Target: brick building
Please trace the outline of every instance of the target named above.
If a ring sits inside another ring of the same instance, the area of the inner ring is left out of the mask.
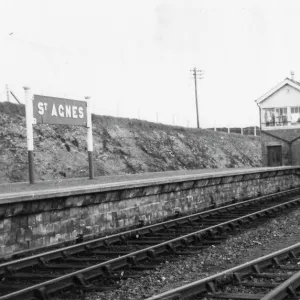
[[[260,119],[263,166],[298,165],[300,165],[300,82],[295,81],[293,78],[293,72],[291,78],[287,78],[256,101],[259,107]]]

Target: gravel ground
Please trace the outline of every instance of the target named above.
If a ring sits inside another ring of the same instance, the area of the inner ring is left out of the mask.
[[[154,270],[148,271],[144,271],[139,279],[130,279],[119,282],[121,286],[118,290],[109,291],[100,293],[94,292],[79,296],[69,296],[65,295],[59,300],[66,299],[78,300],[76,299],[93,300],[134,300],[145,299],[151,296],[200,279],[254,259],[296,243],[300,241],[300,233],[299,229],[300,221],[300,208],[294,210],[287,215],[269,221],[258,227],[231,236],[222,244],[215,246],[214,245],[191,256],[180,256],[177,261],[167,262],[159,266]]]

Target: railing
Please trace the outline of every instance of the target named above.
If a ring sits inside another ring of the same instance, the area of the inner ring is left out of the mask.
[[[300,126],[300,122],[290,122],[292,121],[278,122],[274,121],[272,122],[268,122],[262,123],[262,126],[265,127],[281,127],[285,126],[287,127]]]
[[[252,126],[248,127],[243,127],[245,128],[239,127],[222,127],[207,128],[205,129],[215,131],[219,132],[234,133],[244,135],[260,136],[260,128],[257,126]]]

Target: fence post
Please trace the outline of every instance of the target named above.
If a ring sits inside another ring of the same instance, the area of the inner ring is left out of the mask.
[[[243,135],[243,128],[241,128],[241,135]]]
[[[93,179],[94,177],[93,158],[93,144],[92,127],[91,108],[91,98],[88,96],[85,97],[87,104],[87,130],[88,128],[87,135],[88,154],[89,170],[89,179]]]
[[[256,126],[254,126],[254,136],[258,135],[257,134],[256,130],[257,130]]]
[[[30,184],[34,184],[35,180],[34,175],[34,163],[33,152],[34,148],[33,143],[33,103],[32,104],[33,98],[29,87],[25,86],[26,87],[23,87],[25,91],[25,101],[26,105],[25,109],[26,115],[26,121],[27,141],[28,160],[29,170],[29,182]]]
[[[228,126],[228,133],[230,133],[230,128]]]

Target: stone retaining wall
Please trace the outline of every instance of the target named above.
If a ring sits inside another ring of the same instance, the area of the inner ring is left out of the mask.
[[[70,192],[58,191],[49,194],[26,197],[16,197],[12,199],[2,200],[0,204],[0,254],[5,255],[26,249],[50,245],[75,239],[79,234],[88,235],[93,234],[97,235],[110,233],[137,225],[142,219],[146,223],[157,222],[173,215],[176,209],[185,214],[200,211],[213,205],[218,206],[226,202],[236,200],[240,201],[254,197],[260,194],[264,195],[298,186],[300,185],[300,168],[284,167],[277,168],[257,169],[248,169],[250,171],[193,175],[182,176],[175,178],[139,181],[139,183],[128,183],[118,186],[106,185],[74,191],[70,196]]]

